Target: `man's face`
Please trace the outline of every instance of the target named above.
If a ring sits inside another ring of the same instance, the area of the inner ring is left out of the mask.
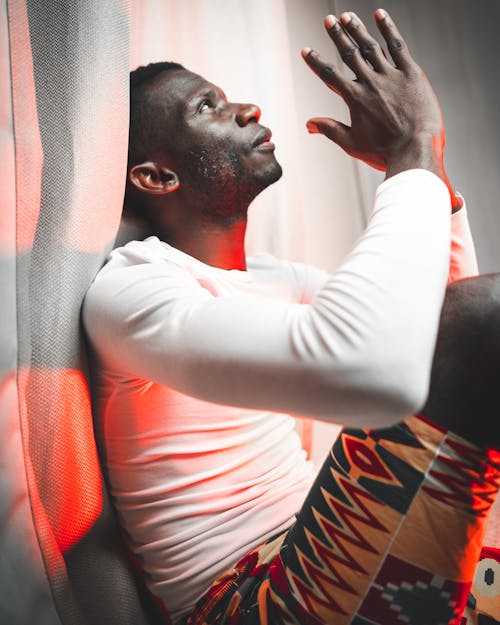
[[[231,207],[246,200],[250,201],[261,191],[280,177],[282,171],[274,156],[274,145],[269,141],[271,132],[259,124],[260,110],[254,105],[228,102],[223,92],[200,76],[186,70],[174,70],[159,75],[153,86],[154,90],[155,114],[157,123],[162,117],[165,121],[159,130],[164,151],[165,165],[177,172],[181,186],[189,187],[206,200],[212,206],[216,205],[223,214],[229,215]]]

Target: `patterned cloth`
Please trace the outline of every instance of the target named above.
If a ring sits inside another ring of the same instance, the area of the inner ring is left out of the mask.
[[[411,417],[402,424],[383,430],[344,429],[329,454],[292,528],[249,553],[230,571],[217,580],[182,623],[186,625],[387,625],[460,625],[480,552],[487,516],[500,484],[500,454],[483,452],[456,436],[418,417]]]
[[[483,547],[477,567],[471,591],[466,609],[463,616],[461,625],[500,625],[500,549],[488,547]]]

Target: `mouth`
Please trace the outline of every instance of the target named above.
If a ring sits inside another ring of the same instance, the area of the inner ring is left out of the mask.
[[[275,148],[275,144],[270,141],[272,134],[269,128],[262,128],[256,136],[252,144],[252,149],[256,149],[266,151],[273,151]]]

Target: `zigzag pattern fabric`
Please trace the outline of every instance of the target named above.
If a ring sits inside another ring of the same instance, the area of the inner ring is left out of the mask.
[[[184,622],[188,625],[375,625],[460,625],[479,556],[488,513],[498,491],[500,480],[500,453],[484,453],[453,434],[439,428],[417,415],[398,425],[384,430],[344,429],[331,450],[292,528],[251,552],[215,583]]]

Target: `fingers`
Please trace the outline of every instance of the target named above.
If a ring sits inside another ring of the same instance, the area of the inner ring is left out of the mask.
[[[369,77],[370,67],[366,62],[367,60],[376,72],[382,72],[390,66],[384,52],[376,40],[371,36],[363,22],[354,12],[342,13],[340,22],[335,16],[330,15],[325,18],[325,26],[330,37],[336,46],[343,61],[356,75],[359,80]],[[403,70],[409,70],[414,64],[406,43],[393,20],[384,9],[378,9],[375,14],[377,25],[386,42],[390,54],[397,68]]]
[[[352,147],[351,128],[341,122],[328,118],[313,118],[307,121],[307,128],[310,134],[322,134],[324,135],[336,143],[345,150],[347,151]]]
[[[343,62],[355,73],[358,78],[364,78],[370,69],[366,63],[362,55],[358,46],[348,35],[337,18],[332,15],[328,15],[325,19],[325,26],[330,37],[337,48]],[[347,16],[351,14],[343,14]],[[348,21],[352,22],[352,18]]]
[[[378,9],[375,13],[376,22],[379,29],[387,44],[388,49],[394,62],[396,67],[404,71],[408,70],[413,66],[414,62],[410,54],[406,43],[399,31],[395,23],[384,9]]]
[[[358,47],[360,55],[363,59],[368,61],[375,70],[380,72],[387,68],[387,61],[384,53],[377,41],[371,36],[361,19],[355,14],[351,12],[342,14],[340,19],[344,28]],[[362,70],[366,70],[365,66]]]
[[[302,50],[302,55],[307,64],[313,71],[329,88],[342,97],[347,100],[351,94],[353,89],[353,83],[349,80],[345,79],[335,68],[332,64],[328,62],[316,52],[307,47]]]

